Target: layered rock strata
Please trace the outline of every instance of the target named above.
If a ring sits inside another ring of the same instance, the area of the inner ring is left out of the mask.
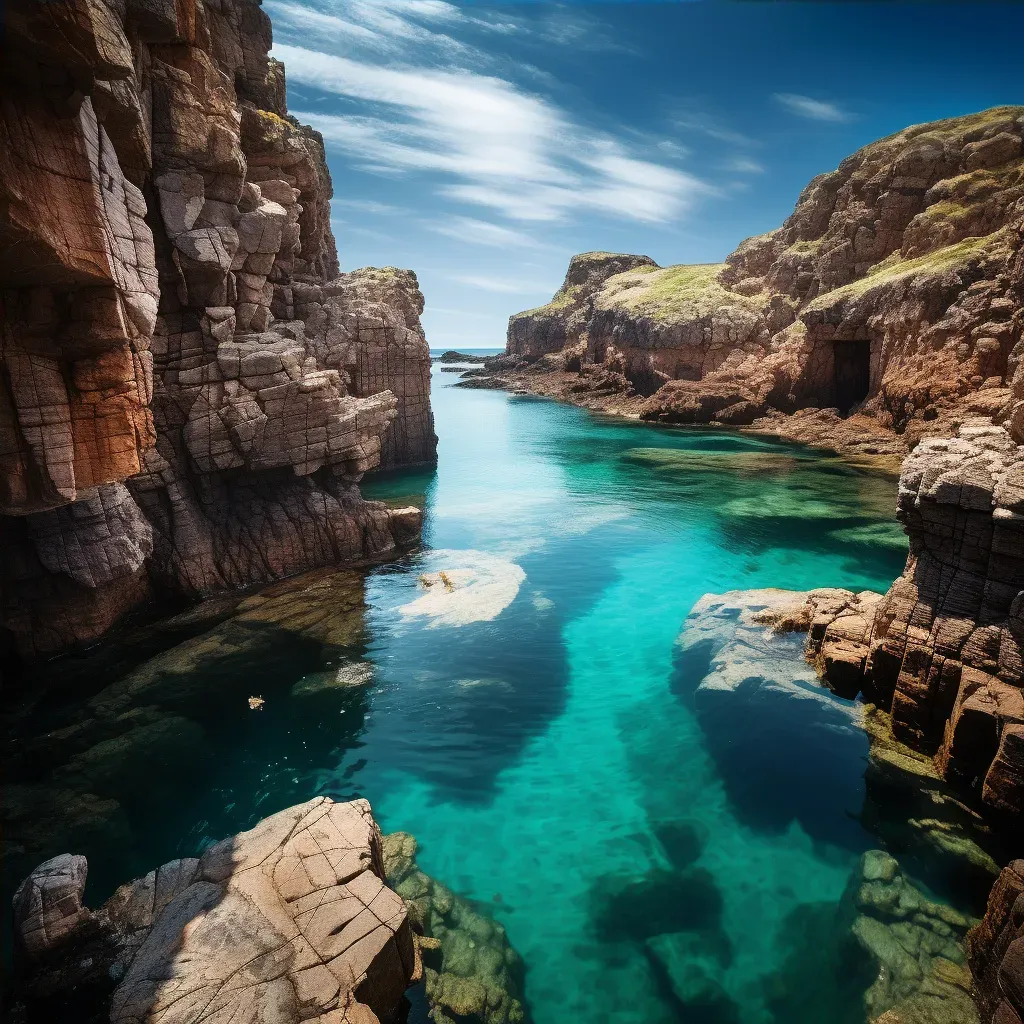
[[[1024,1019],[1024,861],[1015,860],[1003,870],[992,890],[984,918],[968,935],[967,944],[968,961],[974,978],[977,1003],[985,1024],[1017,1024]]]
[[[0,620],[23,655],[48,653],[96,636],[151,593],[190,597],[327,564],[380,558],[415,540],[416,522],[360,498],[357,481],[370,468],[432,460],[435,444],[429,407],[429,354],[419,319],[424,303],[413,274],[388,268],[340,274],[329,219],[330,180],[320,136],[286,115],[283,66],[268,57],[271,24],[255,0],[14,1],[5,13],[0,110],[0,279],[3,291],[0,391]]]
[[[911,540],[907,567],[885,596],[825,590],[815,592],[794,612],[774,619],[783,628],[808,629],[807,649],[829,686],[844,697],[861,693],[890,713],[894,736],[914,747],[936,755],[936,764],[945,777],[973,794],[991,811],[1018,829],[1024,804],[1024,485],[1024,452],[1001,427],[974,421],[962,427],[956,438],[923,440],[906,460],[900,482],[897,513]]]
[[[88,867],[83,857],[64,854],[41,865],[22,883],[15,897],[16,948],[21,986],[17,994],[29,1019],[44,1019],[56,1010],[65,1019],[100,1019],[107,1005],[112,1024],[187,1024],[210,1021],[346,1024],[375,1024],[399,1019],[406,988],[421,977],[419,954],[403,900],[385,885],[380,834],[364,799],[338,805],[322,796],[271,816],[251,830],[211,846],[201,857],[173,861],[124,886],[95,912],[81,905]]]
[[[647,258],[594,252],[574,257],[564,284],[549,305],[510,318],[507,353],[529,361],[557,352],[562,369],[579,372],[592,363],[620,373],[637,392],[652,396],[639,410],[644,417],[679,422],[750,424],[769,413],[835,407],[843,414],[858,408],[888,430],[913,438],[945,432],[966,416],[986,415],[1006,424],[1019,443],[1024,405],[1020,296],[1024,201],[1024,107],[1001,107],[964,117],[915,126],[867,146],[809,184],[782,228],[743,242],[725,263],[661,268]]]

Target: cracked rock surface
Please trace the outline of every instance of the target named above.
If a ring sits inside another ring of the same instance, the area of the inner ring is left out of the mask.
[[[81,906],[87,868],[84,858],[64,855],[42,864],[23,882],[15,897],[15,923],[24,980],[21,996],[31,1004],[88,991],[95,998],[96,979],[101,976],[117,982],[101,997],[113,1024],[189,1024],[230,1020],[236,1024],[293,1024],[307,1020],[325,1024],[374,1024],[395,1019],[407,986],[420,977],[421,967],[404,902],[384,884],[381,836],[365,799],[342,804],[320,797],[270,816],[251,830],[211,846],[200,858],[177,859],[122,887],[95,912]]]

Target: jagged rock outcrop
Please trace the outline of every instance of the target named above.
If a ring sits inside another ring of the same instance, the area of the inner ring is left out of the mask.
[[[317,1022],[321,1024],[375,1024],[398,1019],[406,988],[423,975],[418,950],[403,900],[385,885],[380,833],[365,799],[340,804],[321,796],[268,817],[251,830],[211,846],[200,857],[175,860],[122,887],[95,912],[82,906],[88,864],[84,858],[64,854],[39,866],[19,887],[14,900],[18,981],[16,995],[29,1019],[90,1019],[108,1018],[114,1024],[188,1024],[223,1019],[242,1024]]]
[[[659,268],[653,260],[645,256],[593,252],[572,256],[564,283],[548,305],[510,317],[506,353],[533,359],[576,345],[584,338],[595,299],[609,278],[633,269],[651,270]]]
[[[414,274],[389,268],[340,274],[329,219],[330,180],[320,136],[286,115],[283,66],[269,58],[270,22],[255,0],[52,0],[16,0],[5,9],[0,110],[0,277],[3,314],[0,385],[0,620],[23,655],[51,652],[98,635],[152,592],[190,597],[331,563],[378,559],[415,540],[414,518],[362,500],[356,483],[373,467],[432,461],[435,443],[429,406],[429,353],[418,317],[424,305]]]
[[[807,649],[829,686],[845,697],[864,695],[890,713],[895,737],[935,756],[943,776],[976,795],[985,807],[1019,825],[1024,805],[1024,452],[1001,427],[976,420],[963,426],[956,438],[923,440],[906,460],[900,482],[897,513],[911,540],[907,566],[885,596],[828,590],[814,592],[797,611],[775,618],[780,628],[809,630]]]
[[[812,408],[860,409],[886,428],[914,439],[925,434],[949,433],[963,417],[984,415],[1009,424],[1019,442],[1024,421],[1024,372],[1021,360],[1022,313],[1020,297],[1024,222],[1024,107],[999,107],[973,115],[915,126],[865,147],[808,185],[782,228],[743,242],[724,264],[659,267],[647,258],[590,254],[574,257],[565,284],[550,304],[510,319],[507,352],[531,359],[563,349],[568,369],[596,363],[623,374],[638,391],[652,396],[639,410],[647,419],[748,424],[770,413]]]

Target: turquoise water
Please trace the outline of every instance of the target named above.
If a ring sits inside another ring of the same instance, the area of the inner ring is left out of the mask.
[[[715,911],[714,932],[731,948],[721,977],[732,1006],[693,1007],[686,1019],[770,1021],[777,974],[790,951],[793,913],[801,906],[838,901],[857,853],[873,843],[851,819],[859,810],[866,743],[790,753],[809,789],[840,784],[833,798],[772,789],[730,793],[725,778],[744,780],[744,751],[721,744],[713,757],[695,717],[674,692],[673,644],[692,605],[705,593],[767,586],[885,588],[901,570],[906,548],[891,521],[895,484],[782,445],[730,434],[667,430],[605,419],[547,401],[449,387],[454,375],[435,371],[435,413],[440,444],[437,474],[408,474],[372,481],[367,494],[395,498],[423,489],[427,511],[424,552],[369,576],[370,647],[379,683],[359,746],[320,782],[324,792],[368,795],[383,826],[413,831],[421,842],[420,864],[461,892],[492,905],[527,964],[527,997],[537,1024],[580,1020],[648,1023],[678,1019],[679,1007],[663,996],[644,947],[645,927],[608,930],[604,911],[628,882],[674,866],[666,825],[694,826],[706,841],[697,863]],[[506,590],[480,598],[479,621],[462,622],[459,613],[410,616],[407,607],[425,593],[420,574],[467,567]],[[819,813],[800,816],[808,799]],[[749,813],[767,800],[772,813]]]
[[[47,685],[38,679],[32,704],[5,717],[11,755],[4,804],[9,882],[46,856],[71,848],[90,857],[90,900],[101,899],[120,881],[254,823],[269,812],[318,794],[368,797],[384,830],[407,830],[418,836],[420,867],[491,909],[526,962],[526,994],[535,1024],[575,1021],[656,1024],[669,1021],[809,1024],[862,1019],[857,998],[836,979],[808,975],[858,854],[878,842],[859,825],[867,743],[855,729],[834,736],[790,706],[739,705],[723,719],[695,718],[691,693],[704,669],[677,657],[675,642],[691,606],[705,593],[758,587],[884,589],[901,570],[907,545],[893,519],[895,483],[801,449],[729,433],[666,429],[596,417],[546,400],[452,387],[458,376],[434,366],[434,408],[440,444],[438,469],[381,475],[364,482],[367,496],[425,507],[423,551],[363,574],[327,573],[283,606],[209,608],[57,664]],[[684,1005],[653,954],[668,943],[678,962],[703,964],[721,987],[717,998]],[[372,687],[321,686],[354,659],[373,667]],[[250,711],[248,695],[263,696],[265,709]]]

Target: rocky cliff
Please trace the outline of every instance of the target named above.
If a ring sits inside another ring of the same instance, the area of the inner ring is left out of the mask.
[[[650,396],[633,400],[635,411],[652,420],[756,425],[843,450],[893,456],[910,451],[903,465],[897,513],[911,540],[907,568],[884,598],[871,604],[813,610],[812,651],[831,686],[850,697],[862,691],[891,715],[896,737],[936,756],[942,773],[969,789],[992,811],[1019,822],[1024,795],[1024,346],[1024,107],[1005,107],[916,127],[869,145],[809,184],[781,229],[744,242],[722,265],[660,267],[647,258],[593,253],[574,257],[565,283],[550,305],[511,317],[505,364],[531,362],[535,370],[511,375],[532,388],[550,368],[565,396],[625,390]]]
[[[884,596],[833,591],[815,592],[802,610],[780,618],[786,628],[809,629],[808,651],[831,688],[846,698],[861,694],[891,714],[892,734],[913,747],[934,755],[939,771],[1017,835],[1024,811],[1024,452],[1003,429],[981,420],[964,425],[956,438],[923,440],[906,460],[900,482],[897,513],[911,540],[906,570]]]
[[[320,136],[287,116],[283,66],[269,57],[270,22],[254,0],[14,0],[5,10],[0,99],[0,617],[6,645],[31,656],[92,639],[151,594],[187,597],[271,579],[319,565],[381,558],[416,541],[418,517],[363,501],[356,483],[373,467],[432,461],[435,443],[429,404],[429,354],[419,319],[423,303],[414,274],[389,268],[340,274],[328,216],[331,184]]]
[[[949,434],[964,417],[984,415],[1008,425],[1017,442],[1024,440],[1024,362],[1021,358],[1022,313],[1018,296],[1024,217],[1024,107],[1000,107],[977,114],[913,127],[867,146],[809,184],[781,229],[745,241],[721,264],[661,267],[645,257],[590,253],[574,257],[564,284],[549,305],[510,318],[507,353],[532,361],[557,352],[554,366],[586,374],[594,365],[620,373],[636,392],[650,397],[639,410],[646,419],[749,424],[767,415],[811,408],[856,411],[912,442],[927,433]]]

